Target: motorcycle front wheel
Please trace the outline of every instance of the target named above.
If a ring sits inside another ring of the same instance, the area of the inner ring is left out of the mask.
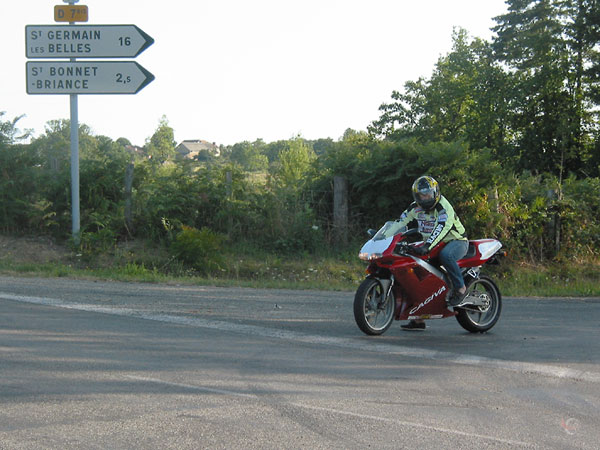
[[[355,320],[359,328],[367,335],[381,335],[390,327],[394,319],[395,305],[394,295],[390,292],[388,296],[383,290],[382,285],[375,279],[368,278],[363,281],[356,292],[354,302],[354,314]]]
[[[487,306],[470,309],[468,308],[456,308],[457,314],[456,319],[465,330],[474,333],[482,333],[491,329],[499,319],[502,307],[501,295],[499,289],[489,277],[481,276],[480,278],[472,279],[466,286],[468,295],[478,297]]]

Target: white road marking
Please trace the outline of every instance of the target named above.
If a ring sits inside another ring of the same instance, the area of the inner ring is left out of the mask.
[[[100,306],[92,304],[73,303],[58,299],[39,297],[23,296],[0,292],[0,299],[37,304],[81,311],[100,313],[196,327],[260,337],[279,339],[317,345],[323,345],[356,350],[389,354],[440,361],[456,364],[507,370],[515,372],[536,374],[556,378],[578,380],[596,383],[600,383],[600,373],[544,364],[497,359],[480,356],[447,352],[389,344],[378,343],[362,338],[347,338],[308,334],[286,330],[279,330],[257,326],[230,322],[172,315],[151,313],[125,308]]]
[[[378,416],[331,408],[322,407],[296,402],[289,402],[288,405],[304,409],[357,418],[364,420],[369,420],[394,424],[405,427],[414,428],[436,432],[492,441],[513,446],[528,447],[532,447],[535,445],[525,442],[505,439],[492,436],[484,435],[428,425],[420,423],[393,419],[391,418]],[[249,398],[255,400],[260,400],[260,396],[252,394],[247,394],[234,391],[206,387],[176,382],[171,382],[155,378],[130,375],[124,375],[125,378],[136,381],[183,388],[198,391],[245,398]]]

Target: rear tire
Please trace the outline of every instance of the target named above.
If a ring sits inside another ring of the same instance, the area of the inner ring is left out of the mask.
[[[466,287],[468,295],[473,295],[484,296],[484,299],[489,300],[489,307],[484,311],[476,311],[460,308],[455,308],[458,314],[456,318],[460,325],[466,330],[473,333],[482,333],[491,329],[499,319],[502,307],[502,303],[500,291],[494,282],[488,276],[482,276],[479,278],[473,279],[467,283]]]
[[[394,319],[395,305],[395,299],[392,292],[385,298],[381,298],[386,294],[383,290],[382,285],[375,279],[367,278],[360,285],[355,295],[354,304],[354,314],[355,320],[359,328],[367,335],[381,335],[390,327]]]

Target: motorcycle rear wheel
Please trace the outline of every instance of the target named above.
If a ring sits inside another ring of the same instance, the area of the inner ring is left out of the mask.
[[[381,298],[386,295],[381,284],[376,279],[368,278],[363,281],[356,292],[354,302],[354,314],[355,320],[359,328],[367,335],[381,335],[390,327],[394,319],[395,305],[395,298],[392,292],[385,298]]]
[[[474,311],[462,308],[456,308],[457,314],[456,318],[460,325],[466,330],[473,333],[482,333],[491,329],[499,319],[502,307],[501,292],[490,277],[482,276],[468,282],[466,286],[468,295],[484,296],[485,300],[489,300],[489,307],[484,311]]]

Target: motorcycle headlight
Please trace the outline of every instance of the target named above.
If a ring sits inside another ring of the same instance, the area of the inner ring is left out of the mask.
[[[359,253],[359,259],[366,261],[368,261],[378,259],[382,257],[382,254],[380,253],[374,253],[363,252]]]

